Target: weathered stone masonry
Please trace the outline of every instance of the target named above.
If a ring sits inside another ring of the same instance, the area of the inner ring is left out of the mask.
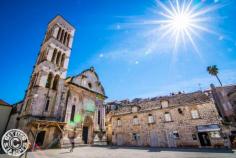
[[[212,146],[224,146],[224,140],[222,137],[222,133],[224,133],[224,129],[219,120],[219,116],[214,104],[208,95],[202,92],[194,92],[196,93],[182,94],[177,94],[173,96],[158,97],[150,99],[137,99],[133,101],[112,102],[107,104],[109,112],[107,116],[107,120],[108,128],[107,127],[108,140],[113,144],[120,145],[143,146],[173,147],[189,147]]]

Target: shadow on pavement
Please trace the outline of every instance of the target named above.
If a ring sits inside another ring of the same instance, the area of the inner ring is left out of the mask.
[[[72,152],[69,151],[64,151],[66,152],[62,152],[59,154],[67,154]]]
[[[91,146],[93,147],[97,147],[110,149],[114,150],[112,149],[129,149],[133,150],[131,149],[138,150],[147,150],[147,152],[160,152],[164,151],[175,152],[200,152],[204,153],[202,152],[209,153],[233,153],[235,152],[231,149],[223,148],[169,148],[147,147],[142,147],[126,146]]]
[[[216,148],[212,149],[214,148],[195,148],[197,149],[193,148],[149,148],[149,150],[147,151],[152,152],[159,152],[163,151],[176,152],[198,152],[205,153],[203,152],[208,153],[234,153],[234,151],[230,149]]]

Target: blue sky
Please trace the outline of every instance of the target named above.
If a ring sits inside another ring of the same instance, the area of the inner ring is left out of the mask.
[[[106,94],[110,100],[143,97],[151,97],[161,95],[167,95],[172,92],[184,91],[188,92],[209,88],[210,82],[218,85],[217,80],[206,72],[206,66],[216,64],[220,70],[219,76],[224,84],[229,84],[236,83],[236,26],[235,18],[236,14],[236,1],[222,0],[195,0],[193,5],[199,5],[199,11],[209,7],[220,6],[219,8],[208,13],[203,17],[210,17],[209,21],[199,24],[215,32],[211,33],[201,31],[197,31],[199,37],[195,36],[193,38],[199,51],[196,51],[188,40],[184,47],[181,42],[177,49],[173,50],[173,41],[169,35],[160,41],[161,32],[152,31],[161,26],[156,25],[147,25],[144,23],[154,19],[159,19],[164,18],[158,13],[162,12],[162,8],[153,0],[55,0],[2,0],[0,7],[0,16],[1,20],[0,31],[0,60],[0,98],[5,100],[10,103],[14,103],[21,100],[24,96],[35,61],[49,21],[58,14],[60,14],[73,24],[76,30],[68,72],[69,76],[77,74],[91,66],[94,66],[105,88]],[[166,0],[161,1],[167,5]]]

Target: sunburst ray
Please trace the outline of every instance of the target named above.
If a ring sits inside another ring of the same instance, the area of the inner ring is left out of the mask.
[[[193,0],[181,0],[183,1],[177,0],[172,1],[170,0],[168,2],[168,4],[164,3],[159,0],[156,0],[157,3],[163,11],[159,13],[161,17],[163,18],[159,20],[155,20],[154,24],[155,23],[161,25],[160,30],[162,30],[162,35],[159,37],[162,38],[166,37],[169,35],[173,40],[173,44],[175,51],[178,47],[178,45],[183,43],[185,45],[187,40],[190,42],[193,47],[195,51],[199,53],[199,50],[195,41],[194,42],[194,37],[201,38],[199,34],[200,30],[202,32],[210,33],[215,35],[219,35],[216,32],[210,29],[206,26],[206,22],[208,22],[212,21],[212,18],[207,15],[209,13],[223,6],[218,5],[214,5],[204,8],[199,4],[193,4]],[[147,20],[147,24],[150,22],[151,24],[151,21],[148,22]]]

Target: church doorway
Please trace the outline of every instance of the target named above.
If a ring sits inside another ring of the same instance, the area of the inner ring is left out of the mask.
[[[82,134],[82,139],[85,145],[86,144],[91,144],[93,140],[93,122],[91,117],[90,116],[86,116],[83,123]]]
[[[88,127],[83,127],[82,138],[82,139],[84,142],[84,144],[88,144]]]
[[[38,145],[36,146],[42,146],[44,141],[45,135],[46,132],[44,131],[40,131],[37,135],[36,141],[34,142]]]

